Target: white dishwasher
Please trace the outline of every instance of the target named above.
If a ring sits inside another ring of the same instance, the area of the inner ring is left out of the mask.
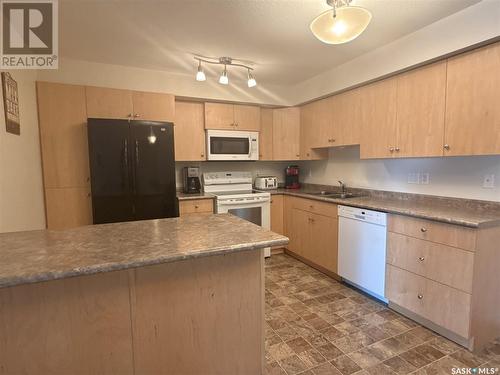
[[[339,220],[338,259],[338,272],[343,279],[378,299],[386,302],[385,293],[386,246],[387,230],[387,217],[386,213],[339,205],[338,210]]]

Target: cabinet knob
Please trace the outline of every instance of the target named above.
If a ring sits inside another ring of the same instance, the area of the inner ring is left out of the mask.
[[[136,118],[140,117],[140,116],[137,112],[135,115],[134,113],[134,118]]]
[[[424,227],[423,227],[420,229],[422,233],[428,232],[426,231],[428,230]]]
[[[399,146],[398,148],[397,146],[395,149],[396,152],[399,152],[400,150]]]
[[[310,153],[305,154],[309,157],[310,155]]]
[[[446,144],[443,146],[445,150],[449,150],[450,148],[449,144]]]
[[[201,157],[204,157],[204,154],[202,152]]]
[[[130,113],[126,116],[129,118],[133,117],[132,113]]]
[[[389,147],[389,150],[391,153],[394,152],[395,148],[393,147]]]
[[[91,194],[89,193],[87,193],[87,197],[91,197]]]
[[[300,157],[300,155],[298,154],[296,154],[296,157]]]
[[[419,261],[423,262],[425,259],[426,258],[422,256],[418,258],[419,260]]]
[[[200,207],[197,205],[194,206],[196,210],[197,209]]]
[[[315,207],[312,205],[309,206],[311,210],[312,209]]]
[[[420,301],[421,300],[423,299],[423,295],[422,294],[418,294],[417,297]]]

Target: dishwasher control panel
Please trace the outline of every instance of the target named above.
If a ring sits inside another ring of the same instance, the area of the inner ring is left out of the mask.
[[[387,214],[383,212],[374,211],[361,208],[352,207],[339,205],[338,208],[338,216],[354,219],[384,226],[386,226]]]

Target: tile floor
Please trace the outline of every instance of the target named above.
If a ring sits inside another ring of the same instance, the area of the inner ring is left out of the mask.
[[[266,263],[266,374],[301,375],[344,375],[355,374],[360,375],[423,374],[451,374],[453,367],[465,368],[474,367],[500,368],[500,339],[479,355],[473,355],[465,349],[426,329],[414,322],[390,310],[381,304],[319,272],[287,255],[273,255]]]

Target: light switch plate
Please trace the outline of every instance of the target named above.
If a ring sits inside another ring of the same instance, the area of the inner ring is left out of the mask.
[[[426,173],[419,173],[419,183],[422,184],[426,185],[429,184],[430,178],[430,177],[429,173],[425,172]]]
[[[493,174],[487,174],[489,175],[485,175],[483,181],[483,188],[494,188],[495,186],[495,175]]]

